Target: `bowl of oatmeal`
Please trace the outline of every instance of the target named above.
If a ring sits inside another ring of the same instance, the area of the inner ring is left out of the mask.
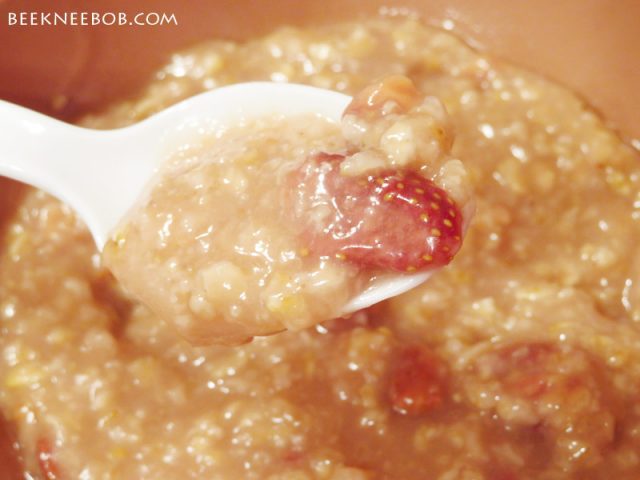
[[[465,14],[475,19],[475,35],[490,45],[494,34],[506,41],[519,36],[487,12],[483,18],[471,4],[444,13],[434,4],[410,4],[417,11],[391,8],[360,18],[350,8],[331,2],[313,19],[289,16],[290,4],[275,2],[272,25],[245,14],[232,36],[227,21],[237,7],[217,8],[208,35],[157,45],[173,52],[170,57],[131,67],[156,72],[104,90],[102,99],[93,95],[100,84],[90,66],[85,73],[92,88],[68,75],[46,105],[90,128],[114,128],[138,121],[190,95],[231,83],[255,80],[288,81],[338,90],[353,95],[380,77],[407,75],[419,91],[442,102],[454,135],[449,152],[466,170],[477,209],[457,256],[419,289],[348,317],[258,338],[241,346],[195,345],[147,305],[167,298],[137,302],[120,277],[129,278],[163,252],[143,237],[132,239],[134,263],[102,262],[84,225],[69,208],[43,192],[0,178],[0,409],[15,449],[3,466],[20,457],[16,468],[43,479],[85,478],[360,479],[634,479],[640,467],[638,428],[640,287],[640,167],[638,154],[628,142],[636,128],[619,106],[638,102],[622,83],[598,90],[596,77],[584,79],[586,65],[567,68],[567,45],[558,45],[556,60],[536,65],[553,51],[540,39],[541,53],[527,57],[524,39],[510,46],[521,55],[504,60],[463,40]],[[250,128],[261,139],[295,134],[296,128],[272,122]],[[216,275],[228,268],[227,278],[237,278],[235,269],[218,264],[193,284],[216,289]],[[279,144],[271,150],[262,147],[248,160],[260,166],[284,154]],[[23,83],[22,103],[38,106],[50,85],[28,92]],[[156,270],[143,279],[163,287],[174,292],[173,280]],[[515,10],[503,13],[526,32],[528,23]],[[190,173],[218,177],[215,162]],[[612,125],[583,100],[584,96],[618,122]],[[523,64],[564,81],[583,95],[526,68]],[[293,191],[307,180],[296,163]],[[326,151],[332,134],[315,127]],[[114,35],[114,44],[139,34],[131,31]],[[597,66],[598,51],[614,51],[600,44],[588,60]],[[285,321],[302,318],[294,307]],[[173,2],[162,2],[162,8],[182,10]],[[433,14],[449,21],[434,27]],[[159,220],[153,209],[142,220]],[[193,301],[206,318],[206,305]],[[627,70],[610,67],[613,77]],[[591,45],[587,35],[575,44]],[[601,14],[594,6],[584,16]],[[270,324],[263,334],[281,329]],[[623,16],[618,33],[625,37]]]

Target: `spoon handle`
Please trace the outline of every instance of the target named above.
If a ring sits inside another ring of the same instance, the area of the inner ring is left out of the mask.
[[[59,121],[33,111],[5,101],[0,101],[0,174],[40,188],[56,196],[66,196],[61,187],[65,186],[80,173],[81,167],[78,157],[82,157],[88,153],[91,142],[86,130]]]
[[[74,126],[8,102],[0,101],[0,175],[8,177],[31,185],[50,193],[74,208],[86,222],[94,235],[104,229],[100,226],[105,208],[109,175],[113,176],[113,165],[109,165],[108,155],[113,155],[113,144],[118,145],[117,136],[111,131],[95,131]]]

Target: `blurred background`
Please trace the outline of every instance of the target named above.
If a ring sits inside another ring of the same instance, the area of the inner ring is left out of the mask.
[[[163,62],[172,51],[211,36],[240,39],[263,33],[283,23],[294,24],[324,23],[346,18],[371,15],[383,8],[399,11],[407,9],[420,12],[428,23],[439,25],[445,20],[452,22],[455,30],[480,47],[544,74],[573,88],[610,119],[625,133],[640,138],[640,95],[636,92],[640,81],[638,54],[640,46],[640,0],[540,0],[529,2],[498,0],[308,0],[200,0],[196,2],[163,0],[0,0],[0,98],[20,103],[66,118],[129,94],[142,84],[154,68]],[[11,12],[56,12],[85,10],[100,12],[161,12],[174,14],[179,25],[149,26],[8,26],[7,15]]]

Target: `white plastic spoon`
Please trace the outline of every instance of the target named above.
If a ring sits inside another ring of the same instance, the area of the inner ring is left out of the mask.
[[[340,93],[308,86],[262,82],[252,82],[223,87],[187,99],[141,122],[125,128],[101,131],[74,126],[7,102],[0,101],[0,174],[37,187],[55,196],[72,207],[86,223],[99,249],[103,248],[111,232],[134,204],[161,163],[181,145],[203,132],[204,125],[231,125],[243,119],[276,114],[290,115],[312,113],[337,121],[351,99]],[[407,291],[424,282],[432,271],[409,275],[394,275],[381,279],[345,305],[343,314],[351,313]]]

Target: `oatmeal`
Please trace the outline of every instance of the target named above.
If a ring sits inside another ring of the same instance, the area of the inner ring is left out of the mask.
[[[345,305],[386,275],[438,269],[449,263],[461,245],[463,219],[468,224],[472,207],[466,173],[460,160],[450,158],[451,143],[444,108],[437,99],[420,94],[407,77],[389,77],[357,94],[345,112],[341,127],[319,116],[271,117],[247,121],[241,126],[224,126],[185,147],[162,169],[149,194],[105,246],[104,260],[127,291],[177,327],[178,331],[193,343],[243,343],[255,335],[273,334],[286,329],[296,330],[343,315]]]
[[[193,347],[146,307],[131,300],[101,265],[88,232],[68,208],[43,193],[0,180],[3,214],[0,265],[0,404],[4,416],[15,425],[27,471],[42,478],[138,479],[142,478],[420,480],[636,479],[640,470],[640,325],[640,250],[639,157],[572,93],[539,77],[476,52],[451,35],[411,19],[376,19],[364,22],[305,29],[283,29],[245,44],[214,41],[175,56],[140,97],[83,120],[86,126],[110,127],[128,124],[198,91],[233,82],[262,79],[308,83],[354,94],[376,79],[389,74],[408,75],[420,91],[443,101],[455,136],[450,158],[462,159],[476,200],[476,212],[461,249],[452,262],[419,289],[351,317],[264,338],[236,347]],[[412,163],[410,150],[397,149],[396,161]]]

